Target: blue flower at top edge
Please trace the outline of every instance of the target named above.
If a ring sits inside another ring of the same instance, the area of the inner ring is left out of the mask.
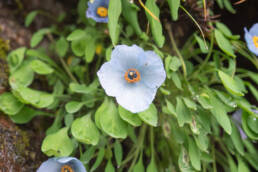
[[[86,170],[84,166],[81,161],[76,158],[72,157],[62,157],[58,158],[51,158],[41,164],[41,165],[37,170],[37,172],[86,172]]]
[[[108,14],[107,16],[108,10],[109,0],[93,0],[93,2],[89,1],[88,4],[88,8],[86,12],[86,14],[87,18],[91,18],[97,22],[103,23],[107,23],[108,21]]]
[[[147,109],[154,99],[156,94],[157,90],[165,80],[166,76],[162,60],[155,52],[151,51],[145,51],[140,47],[136,45],[129,46],[125,45],[117,45],[112,52],[110,61],[103,64],[97,74],[101,85],[104,89],[107,95],[110,96],[115,97],[118,103],[124,108],[134,113],[142,112]]]
[[[258,23],[255,24],[251,27],[249,31],[248,32],[247,28],[244,28],[245,34],[245,38],[247,45],[248,49],[257,56],[258,56]]]

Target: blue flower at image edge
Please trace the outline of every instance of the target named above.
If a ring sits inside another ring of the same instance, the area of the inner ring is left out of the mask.
[[[41,164],[42,165],[38,168],[37,172],[86,172],[86,170],[84,166],[81,161],[80,162],[77,158],[71,157],[61,157],[59,158],[51,158]]]
[[[251,27],[249,31],[248,32],[247,28],[244,28],[245,34],[245,41],[246,39],[248,49],[256,55],[258,56],[258,23],[255,24]]]
[[[136,45],[129,46],[125,45],[117,45],[112,52],[110,61],[103,64],[97,74],[99,78],[100,83],[108,96],[115,97],[118,103],[124,108],[132,112],[133,113],[137,113],[146,110],[152,102],[154,100],[157,90],[161,85],[165,81],[166,75],[161,58],[153,51],[145,51],[141,48]]]
[[[108,21],[108,10],[109,0],[93,0],[93,2],[91,1],[88,2],[88,8],[86,12],[86,14],[87,18],[91,18],[97,22],[103,23],[107,23]]]

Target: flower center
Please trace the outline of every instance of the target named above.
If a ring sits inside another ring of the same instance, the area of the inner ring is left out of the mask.
[[[129,83],[133,83],[137,82],[141,79],[140,74],[138,71],[139,70],[133,69],[128,69],[125,73],[124,77],[127,82]]]
[[[61,168],[61,172],[74,172],[74,170],[70,167],[72,166],[67,165],[63,165]]]
[[[105,18],[103,17],[107,17],[108,13],[108,9],[105,7],[104,7],[101,6],[97,8],[97,13],[99,16]]]
[[[253,36],[253,41],[256,48],[258,48],[258,36]]]

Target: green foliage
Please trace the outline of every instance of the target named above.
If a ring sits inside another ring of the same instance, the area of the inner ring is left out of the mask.
[[[18,124],[24,124],[32,120],[35,116],[44,115],[53,118],[53,122],[46,132],[46,136],[42,144],[42,152],[49,156],[79,156],[88,171],[122,171],[126,170],[135,172],[152,171],[210,171],[215,170],[217,166],[225,171],[249,171],[253,168],[258,171],[257,149],[254,141],[258,140],[258,114],[253,111],[258,108],[250,100],[258,100],[258,74],[250,69],[238,68],[239,59],[246,59],[256,70],[258,66],[256,57],[249,52],[239,35],[235,35],[225,24],[217,21],[209,23],[210,31],[206,33],[206,41],[196,31],[184,42],[179,34],[171,32],[177,29],[174,20],[183,21],[179,8],[186,12],[184,7],[189,2],[176,0],[158,1],[152,0],[132,2],[128,0],[110,0],[108,11],[109,24],[101,24],[85,17],[88,0],[79,0],[77,10],[78,14],[76,22],[67,24],[64,19],[69,13],[61,14],[56,24],[39,30],[34,33],[30,42],[31,49],[22,47],[12,51],[7,58],[10,73],[9,78],[10,91],[0,95],[0,110],[9,116],[11,120]],[[154,50],[163,60],[167,78],[163,85],[158,90],[154,101],[146,111],[134,114],[117,104],[114,98],[108,97],[100,86],[96,73],[104,62],[110,60],[113,47],[118,44],[124,44],[128,45],[137,44],[147,50]],[[229,0],[215,0],[221,9],[225,8],[232,13],[235,12]],[[41,11],[31,11],[24,20],[27,27],[31,24],[37,15],[41,15]],[[230,116],[239,108],[243,111],[241,120],[237,121]],[[202,8],[206,1],[198,0],[198,8]],[[241,126],[246,135],[246,139],[242,138]],[[40,46],[43,38],[46,43],[46,47]],[[164,21],[163,17],[168,14],[172,16],[172,21],[170,16]],[[174,39],[175,35],[180,41]],[[173,28],[168,27],[172,23]]]

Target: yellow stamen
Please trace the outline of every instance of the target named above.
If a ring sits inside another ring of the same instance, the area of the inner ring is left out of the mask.
[[[103,48],[101,44],[97,44],[96,49],[96,54],[99,55],[101,54]]]
[[[139,71],[135,69],[128,69],[125,73],[124,77],[127,82],[130,83],[134,83],[140,81],[141,77]],[[134,75],[135,73],[135,77]]]
[[[61,172],[74,172],[74,170],[70,167],[72,166],[67,165],[63,165],[61,168]]]
[[[258,48],[258,36],[253,36],[253,41],[256,48]]]
[[[104,7],[98,7],[97,12],[97,14],[101,17],[107,17],[108,13],[108,9]]]

